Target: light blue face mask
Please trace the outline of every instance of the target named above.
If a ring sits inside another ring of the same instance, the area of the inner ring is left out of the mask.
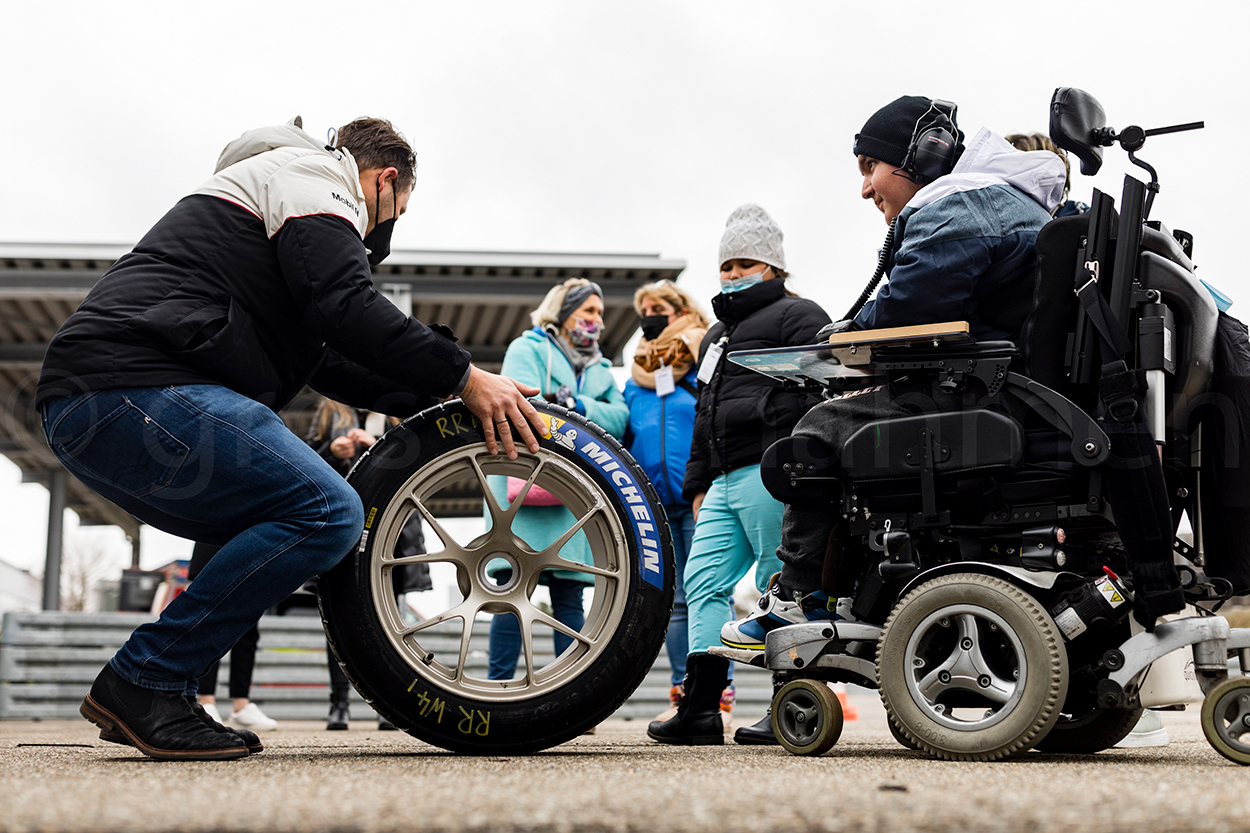
[[[720,284],[722,293],[729,294],[742,291],[763,282],[763,277],[770,267],[766,267],[759,272],[734,278],[720,278]]]

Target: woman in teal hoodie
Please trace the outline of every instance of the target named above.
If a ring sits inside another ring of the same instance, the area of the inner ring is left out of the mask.
[[[595,283],[576,277],[552,288],[531,317],[534,326],[511,343],[504,356],[503,374],[539,388],[544,398],[582,415],[619,439],[624,437],[630,414],[598,344],[603,327],[602,289]],[[552,543],[572,527],[576,519],[560,505],[527,505],[518,510],[511,529],[536,551]],[[582,598],[584,588],[595,583],[591,574],[562,570],[545,571],[539,581],[549,589],[554,618],[577,631],[584,625]],[[501,614],[493,617],[490,630],[488,678],[509,680],[514,676],[521,646],[520,628],[515,615]],[[560,557],[580,563],[592,563],[588,541],[581,531],[560,550]],[[491,490],[502,505],[508,503],[506,478],[491,477]],[[569,636],[554,632],[555,656],[559,656],[571,643]],[[506,581],[509,568],[501,561],[487,571],[497,580]]]

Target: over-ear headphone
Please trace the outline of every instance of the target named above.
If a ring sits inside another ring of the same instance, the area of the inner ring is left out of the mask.
[[[957,105],[949,101],[933,99],[929,108],[916,122],[906,156],[901,167],[917,184],[925,185],[942,176],[949,174],[954,168],[958,154],[958,129],[956,122]]]

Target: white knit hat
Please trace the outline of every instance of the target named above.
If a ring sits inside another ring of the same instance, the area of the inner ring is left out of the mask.
[[[730,215],[720,244],[719,263],[723,264],[732,259],[747,259],[761,262],[786,272],[782,230],[762,207],[754,204],[746,204],[738,208]]]

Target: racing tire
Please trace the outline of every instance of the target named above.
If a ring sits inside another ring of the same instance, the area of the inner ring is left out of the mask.
[[[1043,737],[1059,718],[1068,687],[1067,655],[1059,631],[1049,613],[1030,595],[1004,580],[980,574],[966,573],[941,576],[916,587],[898,603],[885,624],[878,649],[877,669],[880,694],[890,719],[907,739],[929,754],[947,760],[994,761],[1027,751]]]
[[[425,410],[391,430],[368,450],[347,478],[362,498],[366,519],[359,546],[318,581],[319,606],[332,651],[352,683],[378,713],[414,737],[439,747],[464,754],[529,754],[567,741],[589,730],[616,711],[643,680],[663,645],[673,602],[673,549],[663,510],[644,472],[616,440],[582,417],[546,402],[533,402],[549,429],[535,456],[518,443],[518,459],[488,454],[479,422],[460,401]],[[394,588],[394,567],[417,562],[453,564],[462,601],[415,624],[403,619]],[[557,569],[587,574],[594,586],[581,630],[566,627],[531,600],[542,571]],[[481,613],[512,613],[521,625],[521,677],[490,681],[484,668],[485,641],[475,643],[473,624]],[[532,547],[512,531],[512,520],[532,485],[548,490],[572,515],[569,529],[555,541]],[[479,489],[490,516],[489,529],[469,542],[458,541],[425,506],[435,496],[466,487]],[[417,512],[425,523],[428,554],[396,559],[394,552],[400,529]],[[535,624],[566,633],[572,644],[544,665]],[[584,534],[593,562],[586,566],[560,557],[560,550],[574,534]],[[513,477],[528,483],[509,505],[501,476]],[[487,567],[505,562],[512,569],[500,580]]]

